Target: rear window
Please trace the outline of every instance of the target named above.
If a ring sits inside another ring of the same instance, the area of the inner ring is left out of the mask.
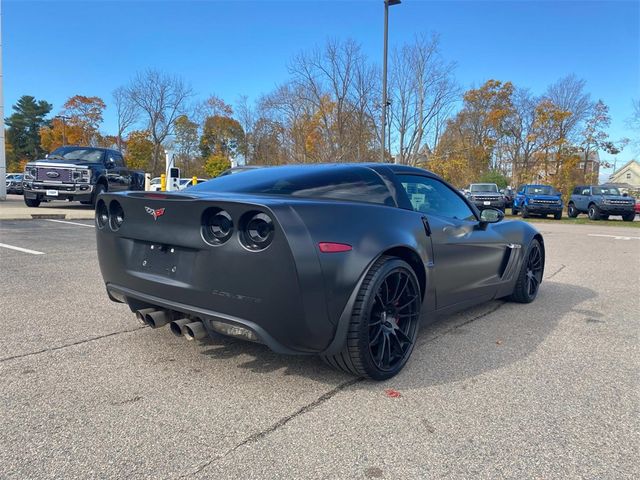
[[[324,168],[308,168],[300,166],[298,167],[275,167],[262,169],[248,170],[239,175],[225,175],[195,186],[190,189],[198,191],[224,192],[273,195],[309,198],[319,198],[356,201],[396,206],[388,189],[378,174],[366,167],[355,168],[351,167],[328,166]]]

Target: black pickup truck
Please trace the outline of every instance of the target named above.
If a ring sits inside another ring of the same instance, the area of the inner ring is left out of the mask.
[[[130,170],[126,167],[122,154],[115,150],[103,148],[73,146],[75,147],[61,147],[55,150],[44,159],[28,163],[25,168],[23,184],[25,204],[30,207],[38,207],[42,201],[59,200],[79,201],[84,204],[94,205],[99,194],[108,191],[113,192],[129,190],[144,190],[144,173]]]

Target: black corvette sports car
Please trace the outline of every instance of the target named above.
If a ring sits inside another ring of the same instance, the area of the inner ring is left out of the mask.
[[[173,333],[197,340],[216,332],[266,344],[273,351],[290,354],[320,354],[330,365],[356,375],[381,380],[399,373],[411,354],[421,321],[503,296],[524,304],[535,299],[543,274],[545,255],[543,238],[531,225],[518,221],[501,221],[504,213],[489,208],[481,213],[458,191],[430,172],[409,166],[376,164],[340,164],[287,166],[251,170],[238,175],[220,177],[179,192],[131,192],[102,194],[96,206],[97,243],[100,267],[110,299],[128,304],[139,320],[156,329],[169,324]]]

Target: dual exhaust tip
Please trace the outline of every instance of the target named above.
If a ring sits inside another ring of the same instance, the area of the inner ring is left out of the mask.
[[[183,336],[188,340],[198,340],[206,338],[208,334],[202,322],[193,320],[188,318],[182,318],[176,319],[175,312],[153,309],[155,308],[147,308],[135,312],[136,317],[139,322],[152,328],[160,328],[168,324],[172,333],[177,336]]]

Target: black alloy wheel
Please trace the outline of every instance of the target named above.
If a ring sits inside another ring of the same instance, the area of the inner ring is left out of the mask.
[[[536,238],[531,242],[516,282],[513,293],[510,298],[513,301],[521,303],[531,303],[536,297],[542,280],[544,268],[544,252],[540,243]]]
[[[420,286],[414,270],[408,263],[398,257],[382,256],[373,265],[367,273],[358,292],[352,311],[345,344],[341,352],[334,355],[324,355],[322,358],[333,367],[360,377],[376,380],[384,380],[392,377],[398,373],[408,361],[416,341],[421,311],[422,297]]]

